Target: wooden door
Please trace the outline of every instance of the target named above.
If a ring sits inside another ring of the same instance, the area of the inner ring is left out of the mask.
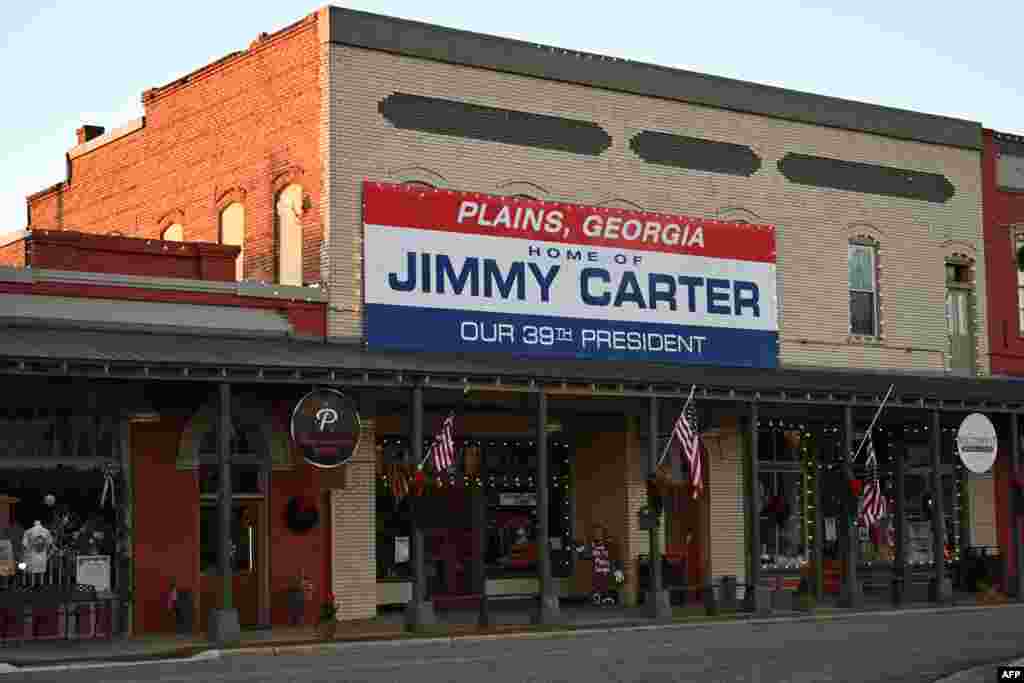
[[[231,541],[232,545],[232,607],[238,609],[240,626],[252,626],[258,623],[260,596],[260,567],[264,560],[262,500],[234,500],[232,508]],[[219,546],[217,507],[215,503],[203,502],[200,511],[200,564],[201,570],[200,622],[202,630],[206,632],[210,610],[222,606],[223,581],[217,571],[217,553]]]

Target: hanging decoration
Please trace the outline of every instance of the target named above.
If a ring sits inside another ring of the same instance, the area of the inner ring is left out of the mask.
[[[112,464],[108,463],[104,466],[103,475],[104,482],[99,507],[102,509],[106,503],[109,494],[111,508],[116,507],[114,469]]]
[[[297,496],[291,498],[287,504],[286,513],[286,519],[288,528],[294,532],[301,533],[307,532],[316,526],[319,521],[319,511],[314,500],[305,496]]]

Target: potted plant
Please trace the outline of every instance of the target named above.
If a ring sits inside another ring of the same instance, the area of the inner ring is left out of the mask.
[[[336,597],[334,593],[328,593],[324,602],[321,604],[317,630],[319,638],[323,640],[333,640],[336,634],[337,626],[337,611]]]

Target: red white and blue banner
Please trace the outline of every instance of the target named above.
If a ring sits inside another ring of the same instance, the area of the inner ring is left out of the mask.
[[[777,365],[776,247],[773,226],[727,223],[680,216],[367,182],[363,185],[365,322],[369,347],[442,352],[499,352],[528,357],[607,359],[771,368]]]

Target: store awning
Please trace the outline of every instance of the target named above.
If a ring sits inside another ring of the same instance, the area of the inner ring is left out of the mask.
[[[554,394],[681,397],[696,383],[700,400],[751,401],[813,405],[878,405],[891,382],[897,385],[889,406],[893,408],[936,408],[946,410],[1024,411],[1024,381],[1005,378],[972,378],[938,375],[811,368],[762,369],[682,366],[647,363],[524,359],[495,354],[433,354],[366,350],[361,345],[314,342],[283,338],[243,338],[45,327],[21,324],[0,324],[0,373],[28,375],[87,376],[141,380],[184,380],[404,387],[421,378],[429,388],[459,389],[467,385],[488,390],[533,391],[542,386]]]
[[[208,335],[252,337],[285,337],[292,333],[292,328],[287,318],[277,311],[233,306],[204,305],[141,301],[10,294],[4,294],[0,299],[0,322],[11,322],[15,324],[34,324],[57,327],[86,328],[104,330],[161,332],[183,335]]]

